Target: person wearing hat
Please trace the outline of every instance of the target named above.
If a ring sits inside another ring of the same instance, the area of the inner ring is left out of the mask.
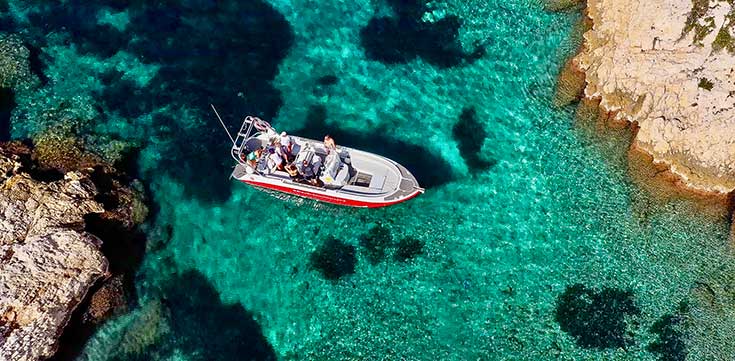
[[[288,161],[291,161],[293,156],[293,147],[294,143],[290,136],[284,131],[280,133],[280,145],[283,151],[283,153],[286,157]]]

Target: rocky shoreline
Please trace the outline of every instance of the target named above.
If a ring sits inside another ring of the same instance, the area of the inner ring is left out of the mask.
[[[570,101],[570,89],[579,88],[585,101],[598,104],[600,111],[612,123],[631,123],[635,132],[632,148],[651,155],[655,164],[664,164],[681,180],[680,185],[697,193],[724,195],[735,190],[735,84],[735,7],[731,1],[685,0],[657,0],[644,2],[639,0],[587,0],[586,12],[588,23],[580,53],[571,60],[560,78],[560,87],[566,88],[561,97],[562,104]],[[560,2],[550,9],[574,6],[573,2]]]
[[[141,243],[141,238],[134,238],[135,226],[146,216],[140,193],[125,185],[114,169],[101,163],[77,165],[78,169],[61,169],[48,166],[48,162],[29,146],[17,142],[0,143],[0,222],[0,311],[0,355],[7,359],[18,360],[37,360],[52,357],[59,348],[59,338],[96,324],[125,306],[125,273],[131,271],[111,250],[116,249],[114,243],[126,239]],[[117,232],[116,239],[110,239],[108,232]],[[73,319],[76,314],[83,315],[82,322]],[[57,154],[65,151],[59,148]]]

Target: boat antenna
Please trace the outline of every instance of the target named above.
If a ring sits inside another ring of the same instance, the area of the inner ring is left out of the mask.
[[[210,105],[218,119],[220,123],[226,132],[233,145],[235,144],[235,141],[231,135],[225,124],[213,104],[210,104]]]

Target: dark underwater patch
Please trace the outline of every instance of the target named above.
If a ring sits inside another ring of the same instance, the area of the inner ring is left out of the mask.
[[[610,288],[604,288],[600,291],[588,288],[580,283],[567,287],[566,291],[558,297],[556,307],[555,318],[561,329],[574,338],[578,346],[591,349],[624,348],[630,345],[634,342],[627,329],[627,317],[640,315],[640,309],[635,305],[633,292]]]
[[[403,238],[398,242],[394,257],[395,260],[401,262],[406,262],[411,259],[419,255],[423,254],[424,242],[416,238],[408,236]]]
[[[169,280],[163,290],[162,302],[170,312],[171,335],[165,341],[150,347],[140,354],[144,359],[153,354],[172,356],[176,348],[186,354],[188,360],[276,360],[275,352],[264,336],[260,325],[254,320],[254,316],[239,303],[227,304],[222,302],[219,294],[206,277],[197,271],[188,271]]]
[[[138,91],[129,83],[119,93],[130,91],[136,95],[129,100],[134,103],[126,107],[132,116],[139,105],[153,101],[152,105],[142,107],[141,112],[149,107],[178,104],[199,109],[204,123],[182,128],[176,118],[164,117],[168,134],[158,134],[172,145],[165,150],[169,174],[186,185],[189,192],[201,200],[219,202],[229,197],[228,174],[231,162],[227,155],[228,143],[209,111],[208,103],[217,104],[225,121],[235,129],[244,115],[251,114],[269,118],[273,117],[282,104],[280,92],[271,85],[280,63],[286,56],[293,41],[293,31],[283,16],[264,1],[228,1],[219,3],[182,6],[174,9],[164,4],[149,5],[140,13],[131,19],[130,30],[136,34],[136,40],[131,43],[131,51],[141,56],[146,62],[159,63],[162,67],[146,89]]]
[[[389,229],[382,225],[379,224],[374,226],[366,233],[360,236],[360,244],[364,251],[369,262],[374,265],[382,261],[385,257],[387,249],[392,246],[393,238]]]
[[[138,230],[131,230],[123,224],[118,221],[104,218],[97,214],[91,214],[85,217],[85,230],[97,236],[105,241],[102,246],[102,252],[110,262],[110,272],[125,275],[126,289],[132,289],[134,274],[142,261],[145,251],[146,239],[144,234]]]
[[[11,125],[10,123],[12,110],[16,107],[15,96],[13,90],[9,88],[0,88],[0,141],[6,141],[10,139],[10,129]]]
[[[338,76],[332,75],[326,75],[317,79],[317,84],[321,86],[329,86],[337,84],[339,80]]]
[[[15,23],[13,18],[9,13],[9,8],[7,0],[0,0],[0,32],[12,32],[15,28]]]
[[[161,63],[162,67],[150,87],[158,93],[164,91],[169,99],[182,104],[201,104],[203,109],[208,113],[208,103],[221,105],[223,116],[232,115],[239,121],[246,113],[272,118],[282,103],[280,94],[271,84],[281,62],[287,55],[293,41],[294,35],[290,25],[280,13],[264,1],[230,1],[219,2],[200,2],[172,7],[165,3],[150,4],[131,18],[129,31],[136,36],[130,45],[130,51],[141,56],[145,63]]]
[[[312,267],[320,272],[325,279],[332,280],[337,280],[347,275],[354,273],[357,262],[355,247],[344,242],[329,235],[321,246],[311,253],[310,259],[310,263]]]
[[[41,47],[45,44],[45,35],[50,33],[61,32],[69,33],[71,39],[82,53],[91,53],[104,57],[113,55],[127,44],[128,36],[109,25],[97,23],[97,16],[100,11],[105,9],[120,10],[125,8],[127,2],[112,0],[91,1],[81,0],[71,0],[63,1],[53,0],[34,3],[35,6],[31,7],[27,17],[32,26],[29,33],[35,45]]]
[[[211,122],[178,127],[174,118],[159,113],[154,116],[154,125],[157,129],[158,135],[164,142],[158,146],[163,150],[164,156],[160,159],[154,172],[164,172],[184,185],[188,194],[202,201],[218,203],[226,201],[231,193],[231,181],[229,175],[232,162],[228,151],[231,144],[221,129]]]
[[[313,94],[314,94],[320,97],[328,93],[331,88],[339,82],[339,78],[334,75],[327,75],[320,77],[316,80],[316,84],[313,89]]]
[[[334,138],[338,145],[342,144],[350,147],[375,153],[389,158],[399,163],[408,169],[417,179],[422,187],[428,188],[441,186],[452,180],[452,169],[448,162],[438,155],[420,146],[390,138],[390,132],[383,129],[365,130],[357,131],[341,129],[336,125],[326,125],[327,113],[326,107],[322,105],[313,105],[309,110],[306,122],[302,129],[294,132],[294,134],[318,140],[322,140],[325,134],[329,134]]]
[[[482,147],[486,137],[487,133],[482,124],[478,121],[476,111],[473,106],[463,109],[458,121],[452,129],[452,136],[458,142],[460,153],[471,171],[481,171],[489,168],[497,163],[493,160],[488,160],[482,156]]]
[[[479,46],[469,54],[465,52],[458,39],[459,29],[461,25],[461,19],[454,15],[449,15],[435,22],[425,22],[421,20],[422,15],[426,10],[426,1],[420,0],[390,0],[389,2],[395,13],[395,17],[387,17],[373,18],[360,32],[361,43],[368,59],[380,61],[385,64],[399,64],[406,63],[418,57],[430,64],[442,68],[448,68],[472,62],[485,54],[485,47]]]
[[[685,338],[685,325],[689,311],[689,307],[686,302],[682,302],[675,314],[668,314],[661,317],[652,327],[650,331],[657,335],[657,340],[648,345],[647,350],[651,352],[659,354],[659,360],[664,361],[686,361],[688,353]]]
[[[134,81],[122,78],[123,73],[116,70],[112,70],[101,75],[100,80],[104,87],[96,94],[96,98],[102,101],[109,110],[127,118],[134,118],[154,110],[154,102],[149,90],[140,88]]]
[[[114,112],[131,120],[162,107],[193,109],[202,122],[191,126],[172,116],[160,116],[153,127],[151,137],[160,139],[169,146],[159,148],[163,161],[159,168],[184,185],[189,193],[203,201],[219,202],[229,197],[229,186],[225,186],[231,163],[227,155],[227,139],[216,124],[209,108],[210,103],[217,105],[225,121],[234,129],[245,114],[252,114],[267,118],[273,117],[282,104],[281,94],[271,83],[281,62],[287,55],[293,41],[293,32],[285,17],[264,1],[190,1],[174,4],[166,2],[104,0],[96,2],[70,0],[65,2],[53,1],[41,3],[30,12],[29,19],[33,26],[29,36],[36,47],[43,45],[46,34],[50,32],[66,33],[81,52],[108,57],[121,50],[132,53],[145,63],[161,65],[156,75],[145,87],[122,77],[122,73],[115,71],[101,75],[104,88],[97,96],[106,112]],[[97,22],[97,14],[104,9],[128,9],[129,22],[124,31]]]
[[[29,55],[28,59],[30,72],[35,75],[40,81],[42,85],[46,85],[49,80],[45,73],[47,66],[45,61],[43,53],[40,48],[28,42],[24,43],[24,45],[29,51]]]

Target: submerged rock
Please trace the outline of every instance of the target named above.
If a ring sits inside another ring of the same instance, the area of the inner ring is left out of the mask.
[[[102,327],[101,332],[90,340],[90,344],[78,358],[84,360],[163,360],[184,359],[193,361],[198,360],[276,360],[276,354],[257,320],[259,317],[238,303],[223,302],[218,291],[206,277],[198,271],[193,270],[173,276],[161,285],[160,294],[155,295],[151,294],[139,307]]]
[[[35,172],[31,149],[19,143],[0,143],[0,215],[0,354],[4,359],[19,360],[35,360],[48,358],[56,352],[58,340],[74,311],[94,285],[108,275],[110,266],[103,253],[101,239],[85,230],[85,219],[91,214],[103,215],[111,212],[98,200],[99,190],[89,171],[69,171],[49,180],[34,179]],[[90,311],[101,318],[109,312],[99,309]]]
[[[380,61],[385,64],[404,64],[416,58],[420,58],[426,62],[440,68],[448,68],[471,63],[485,55],[485,47],[479,44],[470,52],[466,52],[459,40],[460,29],[462,22],[460,18],[454,15],[448,15],[433,21],[425,21],[424,14],[431,14],[426,0],[392,0],[388,2],[395,12],[395,17],[376,17],[370,20],[360,33],[360,40],[368,59]]]
[[[685,185],[692,189],[710,193],[727,193],[735,189],[735,124],[735,48],[732,36],[735,32],[735,7],[732,2],[723,1],[661,0],[588,0],[587,12],[594,25],[585,35],[583,51],[573,60],[586,75],[585,96],[590,99],[599,99],[601,111],[612,113],[614,120],[624,120],[638,125],[638,129],[633,146],[652,155],[655,162],[668,164],[673,172],[683,179]]]
[[[33,158],[42,169],[53,169],[63,173],[76,169],[92,167],[96,164],[101,163],[101,159],[83,151],[83,147],[81,141],[71,135],[67,135],[54,132],[46,132],[34,138],[35,148],[33,154]]]
[[[18,86],[31,84],[36,80],[30,68],[30,61],[29,63],[30,52],[19,36],[11,34],[0,33],[0,88],[14,88]]]
[[[124,283],[122,275],[116,275],[103,284],[99,289],[92,294],[89,300],[89,305],[83,315],[84,321],[92,323],[98,323],[104,320],[114,313],[124,311],[127,303],[125,297]]]
[[[477,113],[474,107],[468,107],[463,109],[456,124],[452,127],[452,136],[457,141],[460,154],[465,161],[471,172],[477,172],[489,169],[496,164],[496,161],[482,154],[482,150],[484,142],[487,137],[487,132],[478,118]]]
[[[554,105],[560,107],[568,105],[582,98],[585,86],[586,85],[584,72],[577,69],[573,61],[571,59],[565,63],[558,76],[554,99],[553,101]]]
[[[576,8],[582,6],[585,2],[585,0],[546,0],[544,6],[547,11],[564,11],[570,9]]]
[[[331,236],[330,235],[319,248],[312,252],[310,259],[311,266],[322,274],[325,279],[332,280],[337,280],[344,276],[354,273],[357,262],[355,247]]]
[[[580,283],[567,287],[566,291],[558,297],[556,308],[555,317],[561,329],[573,337],[580,347],[601,349],[626,347],[634,342],[628,333],[628,325],[626,321],[626,317],[640,314],[640,310],[635,304],[632,292],[609,288],[598,291],[588,288]]]
[[[392,246],[393,240],[392,234],[388,228],[380,224],[373,226],[367,233],[360,235],[360,244],[364,250],[368,261],[372,264],[376,264],[382,261],[385,257],[387,248]]]
[[[398,243],[396,251],[394,254],[394,259],[401,262],[406,262],[411,259],[415,257],[424,253],[424,242],[420,239],[408,236],[401,239]]]
[[[664,315],[657,321],[653,325],[650,330],[652,333],[657,334],[657,339],[646,347],[650,352],[657,353],[661,361],[685,361],[688,355],[686,343],[686,337],[685,330],[689,315],[689,306],[686,302],[682,302],[679,307],[676,313]]]

